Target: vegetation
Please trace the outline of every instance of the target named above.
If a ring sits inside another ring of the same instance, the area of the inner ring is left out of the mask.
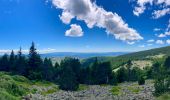
[[[85,66],[81,63],[79,59],[75,58],[67,57],[65,59],[61,60],[60,64],[56,62],[54,65],[49,58],[42,59],[38,53],[35,47],[34,43],[32,43],[28,56],[23,55],[21,47],[16,56],[12,50],[10,55],[4,54],[0,59],[0,89],[2,90],[0,93],[0,99],[15,100],[21,99],[20,97],[29,93],[36,93],[38,89],[29,89],[30,84],[38,85],[42,86],[48,86],[54,83],[59,85],[59,88],[55,87],[41,93],[44,95],[55,92],[60,88],[61,89],[69,91],[82,90],[89,87],[86,85],[115,85],[111,91],[112,93],[118,95],[120,92],[120,86],[115,86],[119,83],[125,82],[138,81],[139,85],[145,84],[145,79],[155,79],[154,87],[155,85],[155,95],[158,96],[170,92],[169,86],[170,88],[170,59],[169,55],[166,59],[163,58],[152,60],[155,63],[151,67],[147,67],[143,69],[143,70],[133,65],[132,60],[128,59],[124,60],[129,55],[121,56],[117,57],[122,58],[122,62],[123,66],[121,66],[115,73],[112,69],[112,64],[108,61],[102,61],[96,57],[95,57],[91,63]],[[143,55],[140,54],[147,55],[149,50],[145,52],[140,52],[138,55],[135,52],[131,55],[137,55],[133,58],[137,59]],[[139,92],[135,89],[129,88],[132,92]],[[166,51],[167,47],[162,49]],[[156,49],[157,53],[160,49]]]
[[[121,87],[119,86],[113,86],[111,90],[111,91],[113,95],[117,95],[121,94]]]
[[[145,80],[143,76],[140,76],[138,82],[139,85],[144,85],[145,84]]]

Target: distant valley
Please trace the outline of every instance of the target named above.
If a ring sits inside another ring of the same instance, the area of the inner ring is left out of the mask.
[[[55,53],[51,53],[41,54],[42,57],[55,58],[59,58],[70,57],[74,57],[82,59],[86,58],[95,57],[107,57],[105,56],[109,57],[113,57],[122,55],[130,53],[131,52],[100,52],[88,53],[74,52],[53,52]]]

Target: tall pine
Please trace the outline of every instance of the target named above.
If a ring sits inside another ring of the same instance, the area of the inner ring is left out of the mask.
[[[29,78],[33,80],[41,80],[42,78],[42,68],[43,62],[39,54],[37,53],[34,42],[33,41],[29,51],[28,67],[29,73]]]

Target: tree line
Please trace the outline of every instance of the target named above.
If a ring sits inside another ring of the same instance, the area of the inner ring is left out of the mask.
[[[98,84],[106,84],[117,85],[117,83],[119,83],[127,81],[139,81],[139,84],[144,84],[144,71],[137,67],[132,67],[132,63],[131,60],[128,61],[125,67],[122,67],[116,71],[113,71],[110,62],[101,62],[96,58],[94,62],[91,65],[83,67],[82,66],[79,59],[75,58],[67,57],[63,59],[60,63],[60,65],[57,61],[54,65],[51,60],[52,59],[46,58],[42,59],[40,55],[37,51],[33,42],[29,50],[29,54],[27,55],[22,54],[22,50],[21,47],[17,54],[16,53],[15,55],[13,50],[10,55],[4,54],[0,59],[0,71],[3,71],[10,72],[13,74],[22,75],[30,79],[31,80],[44,81],[42,80],[53,82],[59,85],[60,88],[64,90],[77,90],[79,86],[79,84],[87,84],[91,85]]]

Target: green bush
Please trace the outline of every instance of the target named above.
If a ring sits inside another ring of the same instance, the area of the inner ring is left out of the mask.
[[[17,75],[15,75],[11,77],[16,81],[21,82],[25,82],[30,83],[30,82],[26,77]]]
[[[140,76],[138,80],[138,84],[140,85],[144,85],[145,84],[145,80],[143,76]]]
[[[111,92],[113,95],[117,95],[121,94],[121,87],[119,86],[113,86],[113,89],[112,87]]]
[[[26,95],[27,91],[29,91],[27,88],[22,86],[23,85],[18,84],[18,82],[13,79],[12,76],[8,75],[4,75],[6,74],[2,75],[1,73],[0,80],[0,85],[1,95],[4,94],[6,94],[2,97],[1,98],[9,97],[8,96],[12,98],[14,97],[18,98],[16,97],[22,97],[20,96]],[[1,100],[16,100],[14,99],[0,99]]]
[[[20,99],[10,94],[4,90],[1,90],[0,93],[0,100],[18,100]]]

